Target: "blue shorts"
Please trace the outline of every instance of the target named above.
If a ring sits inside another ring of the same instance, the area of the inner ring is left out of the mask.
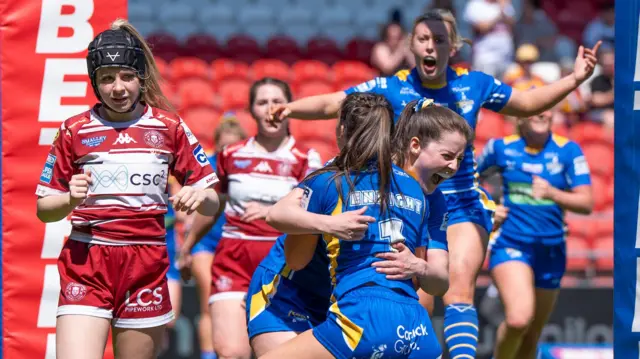
[[[442,355],[442,350],[427,312],[416,299],[385,288],[371,286],[356,289],[346,294],[330,307],[326,321],[313,329],[314,336],[333,356],[339,359],[364,358],[414,358],[437,359]]]
[[[493,216],[496,206],[489,193],[480,187],[472,190],[454,193],[444,193],[448,209],[448,225],[471,222],[476,224],[486,229],[487,233],[491,233],[493,226]]]
[[[179,281],[181,278],[181,276],[177,266],[177,253],[175,249],[175,244],[173,245],[167,245],[167,249],[169,260],[169,269],[167,273],[167,279],[173,281]]]
[[[509,237],[498,231],[492,237],[490,249],[489,270],[491,270],[502,263],[510,261],[520,261],[532,268],[534,275],[535,287],[543,289],[556,289],[560,287],[561,281],[566,269],[566,243],[563,241],[557,244],[530,243],[519,241]]]
[[[208,235],[204,237],[197,243],[194,246],[191,253],[194,255],[198,253],[209,253],[213,255],[220,239],[219,237],[215,237]]]
[[[290,331],[300,333],[320,324],[325,320],[329,305],[329,298],[324,298],[306,290],[283,275],[259,266],[254,273],[248,289],[246,308],[248,333],[250,339],[257,335],[264,333]]]

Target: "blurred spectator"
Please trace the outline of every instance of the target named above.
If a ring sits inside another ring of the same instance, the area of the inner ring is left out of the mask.
[[[424,12],[428,12],[429,10],[438,8],[441,9],[449,10],[454,17],[456,17],[456,9],[453,0],[434,0],[431,4],[425,7]]]
[[[514,24],[515,11],[510,0],[472,0],[467,3],[465,10],[464,19],[472,25],[475,35],[474,41],[472,65],[475,70],[484,72],[500,79],[512,60],[514,48],[513,42],[512,27]]]
[[[391,76],[399,70],[411,68],[415,66],[415,60],[409,49],[407,35],[399,23],[391,22],[383,27],[381,34],[382,41],[378,42],[371,51],[371,64],[380,71],[382,76]]]
[[[594,78],[590,85],[591,91],[591,96],[589,100],[589,104],[591,108],[590,114],[590,118],[595,121],[604,123],[609,128],[613,127],[614,91],[615,55],[612,48],[600,49],[599,61],[602,71],[599,75]]]
[[[521,19],[515,24],[514,33],[516,48],[524,44],[534,44],[538,49],[540,53],[539,57],[540,61],[556,61],[555,46],[558,30],[554,23],[550,20],[544,10],[536,7],[533,0],[525,0]]]
[[[544,86],[544,81],[539,77],[531,73],[531,67],[540,57],[538,49],[534,44],[523,44],[516,50],[516,64],[506,71],[504,77],[504,82],[513,87],[518,87],[528,89],[534,87],[540,87]]]
[[[612,3],[601,6],[599,16],[588,23],[583,34],[583,42],[584,46],[591,48],[601,39],[603,42],[603,47],[608,47],[613,48],[615,41],[614,35],[615,31],[615,12],[614,3]]]

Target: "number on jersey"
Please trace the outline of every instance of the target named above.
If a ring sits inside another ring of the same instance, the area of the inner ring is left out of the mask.
[[[395,218],[379,221],[379,231],[381,239],[389,241],[390,250],[395,251],[391,246],[392,244],[405,241],[405,237],[402,235],[403,225],[402,220]]]

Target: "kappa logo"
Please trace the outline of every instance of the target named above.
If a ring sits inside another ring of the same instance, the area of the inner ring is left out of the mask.
[[[106,56],[113,62],[120,56],[118,51],[117,53],[116,51],[116,54],[112,55],[111,53],[107,52]]]
[[[267,161],[262,161],[256,166],[255,166],[253,170],[257,172],[272,173],[273,173],[273,171],[271,167]]]
[[[118,144],[124,144],[137,143],[137,141],[136,141],[126,133],[119,133],[118,137],[113,143],[113,145]]]

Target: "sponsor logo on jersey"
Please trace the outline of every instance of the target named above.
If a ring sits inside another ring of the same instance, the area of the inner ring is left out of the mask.
[[[157,168],[160,166],[143,165],[130,168],[125,165],[98,165],[88,167],[92,174],[92,184],[90,188],[93,192],[102,194],[123,192],[126,193],[136,193],[149,191],[150,187],[163,188],[166,184],[168,173],[165,169]]]
[[[445,212],[443,216],[443,219],[440,227],[440,231],[446,231],[448,226],[449,214],[449,212]]]
[[[84,298],[87,292],[87,290],[85,286],[81,284],[73,282],[72,282],[68,284],[67,285],[65,289],[65,298],[71,301],[79,301]]]
[[[201,167],[204,167],[210,165],[208,159],[208,158],[204,150],[201,145],[198,145],[193,151],[193,155],[198,163],[199,163]]]
[[[181,125],[187,138],[190,145],[193,145],[198,142],[197,139],[185,122],[182,122]]]
[[[47,183],[50,183],[53,173],[53,168],[56,161],[56,156],[52,154],[48,154],[48,156],[40,177],[40,181]]]
[[[86,146],[89,147],[96,147],[103,143],[106,140],[107,136],[95,136],[97,137],[86,138],[81,140],[81,144]]]
[[[539,174],[543,172],[544,168],[543,164],[535,163],[537,164],[529,163],[522,163],[522,171],[535,174]]]
[[[582,175],[586,175],[590,173],[590,170],[587,162],[585,157],[584,156],[580,156],[578,157],[577,157],[573,160],[574,166],[575,175],[578,176]]]
[[[126,296],[125,303],[125,312],[154,312],[162,310],[163,306],[162,303],[164,298],[162,294],[162,287],[157,287],[153,289],[145,288],[139,291],[136,295],[132,295],[131,291],[127,291],[125,295]]]
[[[150,130],[145,132],[144,136],[144,140],[146,144],[150,146],[155,148],[159,148],[163,146],[164,142],[164,138],[160,132],[154,130]]]
[[[273,171],[271,167],[267,161],[262,161],[257,165],[255,166],[253,170],[256,172],[273,173]]]
[[[300,204],[303,209],[307,210],[310,200],[311,197],[313,193],[313,190],[310,188],[305,186],[304,189],[303,187],[304,192],[301,199]]]
[[[236,168],[243,169],[247,168],[253,162],[250,160],[235,160],[233,163],[233,164]]]
[[[118,137],[113,143],[113,145],[119,144],[123,144],[138,143],[127,133],[119,133]]]

